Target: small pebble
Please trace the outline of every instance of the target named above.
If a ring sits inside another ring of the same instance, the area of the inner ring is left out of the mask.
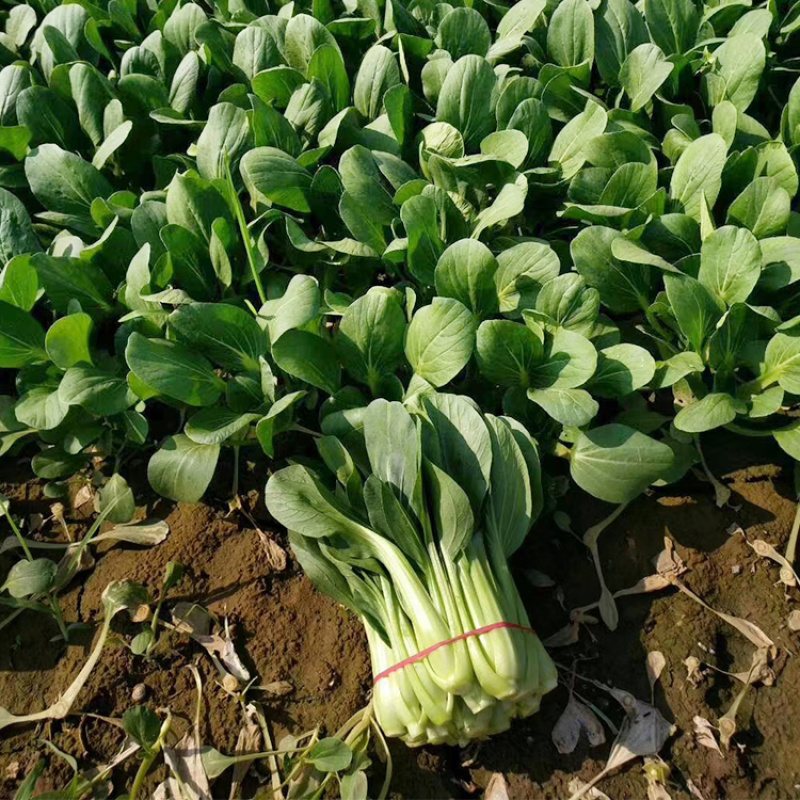
[[[741,565],[733,565],[731,569],[733,574],[735,575],[739,575],[741,573],[742,569]]]
[[[137,703],[141,703],[145,699],[147,692],[147,688],[144,683],[140,683],[135,685],[132,691],[131,696],[133,702]]]
[[[787,623],[790,630],[795,631],[800,631],[800,610],[795,609],[788,616]]]

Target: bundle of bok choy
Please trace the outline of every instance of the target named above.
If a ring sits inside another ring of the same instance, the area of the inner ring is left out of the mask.
[[[512,718],[530,715],[538,709],[541,697],[556,686],[556,670],[531,626],[506,560],[520,547],[542,507],[538,450],[525,429],[513,419],[482,414],[474,403],[462,396],[433,393],[410,405],[382,400],[326,418],[318,450],[331,475],[297,463],[275,473],[267,483],[266,500],[270,513],[290,531],[291,544],[304,570],[320,589],[357,612],[366,626],[375,678],[374,705],[378,721],[388,735],[400,737],[410,744],[463,743],[507,729]]]

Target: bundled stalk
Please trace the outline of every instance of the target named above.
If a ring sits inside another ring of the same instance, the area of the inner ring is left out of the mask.
[[[375,399],[368,407],[337,415],[337,436],[327,435],[318,441],[319,454],[332,474],[323,476],[304,465],[292,465],[274,474],[267,484],[266,501],[271,514],[290,531],[292,546],[303,568],[320,589],[357,612],[366,626],[375,680],[374,703],[378,720],[388,735],[401,737],[409,744],[443,743],[460,744],[508,729],[511,719],[535,713],[543,695],[556,685],[556,670],[530,625],[506,560],[519,548],[541,509],[541,485],[538,452],[527,431],[514,419],[483,415],[471,401],[458,395],[437,394],[408,409],[401,403]]]

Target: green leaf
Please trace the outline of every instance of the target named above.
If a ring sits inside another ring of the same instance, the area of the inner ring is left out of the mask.
[[[717,64],[717,73],[724,82],[726,96],[740,112],[744,112],[754,100],[766,62],[766,51],[761,37],[748,33],[741,33],[727,38],[714,54]]]
[[[176,174],[168,186],[166,201],[166,222],[185,228],[208,243],[212,236],[212,227],[215,220],[219,218],[231,219],[229,208],[225,199],[215,185],[193,174]],[[163,223],[157,227],[162,227]]]
[[[276,364],[287,373],[332,395],[338,390],[340,381],[340,370],[333,347],[327,340],[307,331],[299,330],[289,330],[281,336],[279,340],[273,343],[272,354]]]
[[[533,519],[533,495],[528,464],[511,420],[487,415],[485,419],[491,438],[491,487],[484,510],[484,519],[488,532],[499,544],[502,552],[507,558],[518,550],[529,530]]]
[[[489,63],[479,55],[466,55],[456,61],[448,71],[440,92],[436,109],[436,119],[451,124],[462,134],[467,149],[477,148],[481,140],[493,130],[494,124],[493,113],[494,93],[496,77]]]
[[[319,741],[308,750],[303,757],[321,772],[337,772],[347,769],[352,762],[353,754],[349,747],[339,738],[329,737]]]
[[[415,313],[408,328],[405,345],[405,353],[416,374],[435,386],[442,386],[454,378],[467,364],[474,348],[476,323],[473,316],[463,304],[452,298],[435,297],[430,305],[424,307]]]
[[[649,42],[649,37],[645,22],[639,10],[628,0],[602,0],[595,17],[596,61],[598,69],[604,81],[612,86],[619,86],[619,76],[621,68],[627,57],[638,45]]]
[[[206,406],[216,402],[224,390],[225,384],[214,372],[211,364],[205,357],[183,345],[162,339],[149,339],[135,332],[129,339],[125,353],[127,363],[135,376],[160,394],[193,406]]]
[[[55,144],[44,144],[30,152],[25,161],[25,173],[32,191],[41,204],[50,211],[88,217],[91,205],[95,198],[100,197],[106,199],[112,194],[113,188],[97,169],[74,153],[63,150]]]
[[[764,372],[762,376],[762,382],[766,384],[776,381],[788,392],[795,394],[800,393],[800,338],[777,332],[768,342],[765,354]]]
[[[536,388],[559,388],[570,389],[579,387],[588,381],[595,372],[597,364],[597,352],[592,342],[579,333],[559,327],[545,343],[544,358],[535,368],[531,377],[531,384]]]
[[[96,417],[112,416],[126,410],[136,402],[136,397],[130,389],[124,378],[101,369],[74,366],[67,370],[58,388],[59,401],[66,407],[76,404]]]
[[[542,408],[551,417],[565,426],[582,427],[588,424],[598,412],[599,406],[587,391],[580,389],[546,388],[548,389],[528,389],[527,394],[528,398]]]
[[[186,502],[198,502],[206,491],[215,471],[219,454],[219,445],[197,444],[181,433],[167,439],[156,453],[149,460],[147,473],[149,483],[157,493],[172,500]]]
[[[196,158],[198,171],[203,178],[210,180],[217,178],[224,178],[225,172],[224,158],[226,153],[232,165],[236,164],[241,156],[252,147],[252,138],[246,112],[231,103],[224,102],[213,105],[209,111],[208,120],[197,142]]]
[[[241,413],[223,408],[213,407],[200,410],[190,418],[185,427],[185,435],[194,442],[199,444],[218,445],[246,429],[249,425],[261,416],[256,413]]]
[[[376,389],[382,377],[393,373],[403,361],[406,320],[400,298],[395,291],[373,286],[364,296],[354,301],[345,311],[340,322],[335,341],[336,350],[344,367],[353,378]]]
[[[21,309],[4,301],[0,300],[0,367],[5,369],[12,368],[20,368],[30,364],[46,361],[48,357],[45,347],[45,333],[42,327],[28,312]]]
[[[22,202],[12,193],[0,187],[0,260],[4,265],[16,256],[39,252],[42,248],[32,226],[29,215]]]
[[[492,35],[484,18],[476,9],[465,7],[454,8],[446,14],[439,24],[436,40],[437,45],[442,49],[448,51],[454,61],[466,55],[473,54],[481,57],[486,56],[492,41]]]
[[[672,72],[674,65],[667,60],[660,48],[652,44],[641,44],[630,52],[622,66],[619,75],[620,82],[631,100],[631,111],[638,111],[649,102],[655,93],[668,78]]]
[[[477,330],[476,359],[482,375],[492,382],[502,385],[528,387],[531,373],[537,363],[543,359],[543,346],[541,341],[527,326],[507,320],[485,320]]]
[[[329,45],[338,50],[338,45],[334,37],[323,24],[309,15],[301,13],[291,18],[286,28],[283,52],[286,63],[292,68],[305,75],[314,53],[320,46]]]
[[[704,194],[709,207],[713,208],[719,194],[722,183],[722,174],[726,159],[727,147],[724,139],[715,132],[694,140],[683,152],[675,165],[670,184],[670,196],[682,205],[685,213],[699,221],[701,201]]]
[[[562,129],[556,137],[549,155],[549,160],[560,164],[563,177],[569,179],[578,173],[586,159],[584,149],[587,143],[604,132],[608,121],[608,114],[599,103],[589,100],[586,104],[584,110],[569,121]],[[585,0],[574,0],[578,3],[588,6]]]
[[[218,365],[232,372],[256,372],[260,371],[259,358],[269,349],[265,335],[251,314],[236,306],[220,303],[193,303],[179,307],[169,315],[169,325],[176,335],[177,340],[187,345],[198,353],[202,353]]]
[[[135,514],[136,506],[133,493],[125,479],[119,473],[115,473],[98,492],[98,513],[106,512],[106,521],[117,523],[126,523],[132,520]]]
[[[400,71],[395,54],[390,50],[382,45],[374,45],[364,55],[356,75],[353,93],[353,105],[367,120],[371,121],[375,119],[382,113],[384,106],[384,98],[387,92],[395,86],[401,83]]]
[[[775,236],[784,232],[790,218],[791,198],[786,189],[779,185],[774,177],[759,177],[748,185],[729,207],[726,221],[749,228],[757,239]]]
[[[160,735],[161,723],[156,714],[148,706],[135,706],[127,710],[123,715],[122,722],[125,733],[142,748],[145,753],[150,752],[155,745]]]
[[[113,309],[112,297],[113,288],[102,270],[87,261],[75,258],[49,256],[42,252],[33,257],[32,261],[47,297],[56,311],[62,314],[69,314],[71,302],[78,300],[82,311],[97,319],[107,316]]]
[[[698,401],[687,405],[679,411],[674,420],[675,427],[679,430],[691,433],[699,433],[723,426],[733,422],[738,413],[744,413],[745,405],[727,393],[718,392],[709,394]]]
[[[558,256],[547,244],[536,242],[525,242],[503,250],[497,257],[498,267],[494,277],[500,312],[507,315],[514,315],[523,309],[534,307],[536,298],[543,285],[554,278],[559,274],[560,266]]]
[[[431,494],[433,510],[432,517],[442,551],[451,559],[456,559],[472,538],[475,528],[475,520],[468,496],[453,478],[434,464],[426,461],[427,485]]]
[[[43,558],[30,561],[22,560],[14,564],[9,571],[5,581],[0,587],[0,591],[6,590],[14,598],[23,598],[38,594],[46,594],[54,587],[57,570],[56,562]]]
[[[688,340],[693,349],[699,353],[706,339],[714,329],[723,312],[722,300],[717,300],[701,282],[689,276],[668,273],[663,276],[668,299],[681,331]]]
[[[557,64],[563,67],[573,67],[594,60],[594,22],[591,8],[587,0],[563,0],[554,11],[547,30],[547,50]]]
[[[701,262],[698,277],[699,281],[729,305],[739,302],[745,302],[750,295],[761,275],[761,252],[757,239],[746,229],[730,226],[725,226],[713,232],[704,240],[701,251]]]
[[[687,52],[695,43],[697,37],[700,20],[696,5],[690,0],[645,0],[644,5],[645,17],[649,31],[655,43],[668,55],[681,55]]]
[[[30,311],[35,304],[39,293],[39,285],[38,274],[29,257],[25,256],[18,256],[9,260],[0,274],[0,300],[25,311]]]
[[[638,496],[647,486],[668,471],[674,463],[674,454],[671,448],[625,425],[609,424],[580,434],[570,455],[572,477],[580,487],[597,498],[612,503],[626,503]]]
[[[601,302],[612,311],[622,313],[629,313],[648,306],[652,278],[651,271],[648,266],[621,261],[615,257],[612,250],[614,243],[622,238],[622,233],[607,227],[594,225],[581,231],[573,240],[571,246],[571,254],[577,271],[585,279],[586,283],[599,291]]]
[[[243,156],[240,166],[241,173],[254,204],[258,202],[273,203],[301,212],[310,212],[309,200],[312,180],[312,175],[292,157],[274,147],[260,147],[249,151]]]
[[[605,348],[598,353],[597,369],[589,384],[589,389],[596,395],[614,399],[625,396],[649,383],[655,375],[656,365],[654,358],[647,350],[634,344],[622,343]]]
[[[92,319],[89,315],[82,313],[67,316],[55,321],[50,327],[47,332],[45,343],[48,356],[58,367],[65,370],[80,363],[93,364],[90,348],[90,338],[94,327]]]
[[[472,239],[463,239],[450,245],[439,258],[435,271],[435,280],[436,290],[439,295],[456,299],[472,310],[476,317],[481,318],[497,312],[498,306],[494,278],[498,265],[493,255],[486,245]]]

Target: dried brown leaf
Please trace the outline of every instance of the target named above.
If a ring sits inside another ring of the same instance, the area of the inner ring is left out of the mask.
[[[227,619],[225,623],[223,635],[212,631],[214,621],[208,611],[198,604],[182,602],[176,604],[172,611],[173,621],[177,630],[187,633],[211,655],[213,659],[218,659],[218,665],[240,682],[245,683],[250,680],[250,672],[241,661],[235,649]]]
[[[714,609],[684,584],[676,578],[672,582],[679,590],[722,619],[734,627],[759,648],[772,647],[774,643],[758,626],[748,620],[721,612]]]
[[[693,656],[689,656],[683,662],[687,670],[687,680],[695,687],[702,683],[704,676],[702,670],[702,662],[697,658]]]
[[[90,502],[94,502],[94,493],[90,484],[87,483],[81,486],[81,487],[76,493],[73,500],[73,508],[78,509]]]
[[[648,653],[646,661],[646,667],[648,678],[650,685],[651,693],[653,692],[655,685],[658,681],[666,665],[666,660],[663,654],[659,651],[652,651]]]
[[[768,559],[780,565],[780,580],[787,586],[792,588],[797,587],[800,581],[790,562],[771,545],[762,539],[759,539],[752,542],[748,541],[749,546],[760,556]]]
[[[597,788],[585,783],[579,778],[576,777],[571,779],[567,787],[570,792],[574,795],[579,791],[584,790],[584,796],[593,800],[611,800],[608,796]]]
[[[289,681],[275,681],[260,687],[267,694],[276,697],[284,696],[289,694],[294,691],[294,687]]]
[[[705,800],[705,799],[701,792],[690,778],[686,778],[686,783],[687,787],[692,795],[698,800]]]
[[[493,773],[487,786],[484,796],[484,800],[509,800],[508,785],[504,776],[500,773]]]
[[[605,769],[609,771],[617,768],[637,757],[657,754],[674,730],[674,726],[669,723],[654,706],[633,698],[633,707],[629,709],[629,703],[622,703],[628,713],[613,744],[607,765]]]
[[[579,638],[580,626],[577,621],[573,621],[544,640],[543,644],[548,648],[566,647],[578,642]]]
[[[705,718],[697,714],[693,719],[695,738],[699,744],[707,748],[715,751],[720,755],[722,755],[714,733],[714,726]]]
[[[258,723],[256,707],[252,704],[247,704],[243,710],[245,721],[239,733],[235,749],[235,754],[258,752],[261,748],[261,731]],[[232,783],[229,795],[229,800],[238,800],[242,797],[241,786],[253,762],[245,761],[234,764]]]
[[[567,705],[556,723],[551,733],[551,738],[559,753],[568,754],[574,751],[580,738],[581,732],[584,732],[589,743],[593,747],[605,743],[605,733],[601,722],[589,707],[577,700],[574,696],[570,696]]]
[[[271,569],[279,572],[285,570],[287,565],[287,554],[278,544],[259,528],[256,528],[262,550]]]

